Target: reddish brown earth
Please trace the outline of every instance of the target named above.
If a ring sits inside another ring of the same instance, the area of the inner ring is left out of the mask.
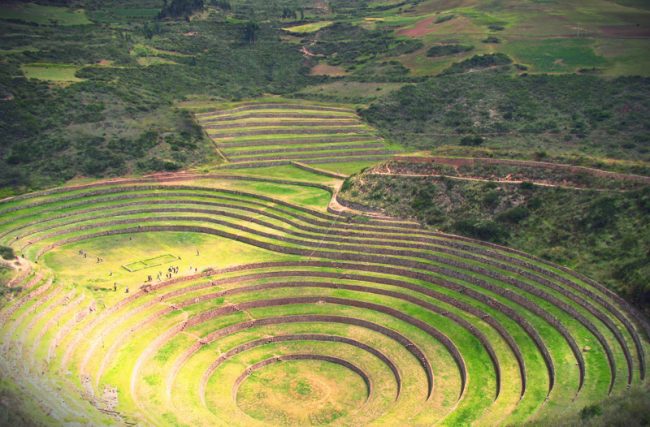
[[[311,69],[310,74],[313,75],[338,77],[347,75],[347,72],[342,67],[325,64],[318,64]]]
[[[601,29],[603,33],[606,37],[619,38],[650,38],[650,27],[641,26],[625,25],[613,25],[609,26],[602,26]]]
[[[397,34],[412,37],[420,37],[426,35],[435,31],[435,27],[432,27],[435,17],[429,17],[417,22],[414,28],[404,29],[398,31]]]

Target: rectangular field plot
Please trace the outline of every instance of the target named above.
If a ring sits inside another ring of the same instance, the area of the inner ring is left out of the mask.
[[[166,254],[160,256],[123,265],[123,268],[130,272],[134,272],[172,262],[178,258],[175,256],[170,254]]]

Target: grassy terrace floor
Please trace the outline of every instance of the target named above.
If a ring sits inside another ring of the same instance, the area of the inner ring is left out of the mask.
[[[422,229],[414,224],[327,208],[339,180],[286,165],[234,174],[193,175],[181,174],[94,183],[28,195],[0,202],[0,244],[12,246],[24,259],[13,283],[15,297],[0,310],[3,359],[0,369],[28,390],[59,419],[96,424],[116,419],[154,424],[190,425],[347,424],[480,424],[518,423],[562,414],[570,403],[582,407],[646,382],[647,326],[624,301],[580,275],[510,249]],[[67,397],[61,402],[51,399],[57,389]]]
[[[276,163],[293,161],[326,163],[348,159],[352,161],[368,156],[378,161],[402,150],[399,146],[389,144],[378,136],[373,129],[362,123],[353,109],[304,102],[275,100],[276,102],[228,104],[221,110],[196,114],[197,118],[210,138],[214,141],[218,149],[230,163],[229,167],[266,165],[270,162]]]

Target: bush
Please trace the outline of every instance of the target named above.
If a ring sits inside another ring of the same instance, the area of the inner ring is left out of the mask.
[[[458,63],[454,64],[442,73],[445,74],[450,74],[461,73],[473,69],[479,69],[500,66],[511,64],[512,60],[506,55],[502,53],[495,53],[493,54],[477,55]]]
[[[482,39],[482,43],[491,44],[496,44],[500,43],[500,39],[494,36],[490,36],[483,40]]]
[[[585,421],[602,414],[602,409],[597,405],[591,405],[583,408],[580,412],[580,416],[581,420]]]
[[[505,222],[509,223],[516,224],[527,218],[531,214],[528,208],[524,206],[518,206],[503,212],[496,217],[496,220],[500,222]]]
[[[442,15],[437,17],[435,21],[436,24],[442,23],[453,19],[456,16],[451,14],[449,15]]]
[[[0,246],[0,257],[1,257],[6,260],[12,260],[16,258],[13,248],[5,246]]]
[[[435,185],[431,184],[421,188],[416,194],[410,206],[415,210],[423,210],[428,208],[432,206],[433,200],[436,194],[437,188]]]
[[[483,220],[481,221],[463,219],[455,222],[453,226],[456,232],[461,234],[496,243],[504,243],[508,237],[508,233],[505,228],[496,222]]]
[[[525,181],[520,184],[520,189],[528,191],[536,189],[535,188],[535,184],[531,182]]]
[[[460,145],[465,146],[477,146],[482,145],[485,141],[486,140],[482,137],[477,135],[475,136],[467,136],[463,137],[460,141]]]

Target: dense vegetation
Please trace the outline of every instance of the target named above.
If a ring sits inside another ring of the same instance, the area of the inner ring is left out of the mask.
[[[77,176],[111,176],[134,172],[173,170],[205,162],[214,157],[212,144],[188,115],[175,107],[176,102],[194,94],[219,99],[232,99],[256,96],[265,93],[288,93],[302,87],[308,80],[299,52],[278,40],[276,30],[267,24],[256,24],[254,38],[259,43],[250,43],[250,23],[246,21],[229,21],[220,8],[212,8],[208,18],[190,21],[140,19],[114,26],[94,25],[60,27],[56,26],[35,26],[22,23],[3,24],[0,34],[4,49],[17,49],[16,53],[4,57],[0,72],[0,129],[3,133],[0,148],[0,183],[4,193],[59,183]],[[55,73],[59,64],[71,64],[77,69],[72,81],[50,81],[24,78],[21,67],[30,63],[50,63],[43,71]],[[109,1],[92,6],[91,18],[109,19],[105,10],[113,10]]]
[[[608,192],[546,188],[525,183],[520,185],[461,181],[450,178],[411,178],[363,174],[349,181],[342,198],[383,210],[392,215],[414,218],[428,226],[450,232],[510,246],[571,267],[607,284],[647,310],[650,304],[650,287],[647,281],[650,271],[650,187],[628,192]]]
[[[516,152],[538,153],[539,157],[561,153],[605,156],[624,159],[650,160],[650,79],[630,77],[606,80],[594,76],[576,75],[524,75],[518,76],[497,72],[482,72],[432,78],[420,83],[406,86],[361,112],[369,122],[383,130],[387,137],[418,149],[435,148],[445,144],[459,144],[464,136],[477,135],[485,138],[484,146],[494,149],[500,154]]]
[[[402,39],[396,40],[391,31],[385,30],[367,30],[358,26],[341,23],[337,23],[324,29],[319,32],[311,49],[316,54],[325,56],[331,64],[359,67],[376,57],[391,56],[412,52],[422,47],[422,42],[415,40]]]

